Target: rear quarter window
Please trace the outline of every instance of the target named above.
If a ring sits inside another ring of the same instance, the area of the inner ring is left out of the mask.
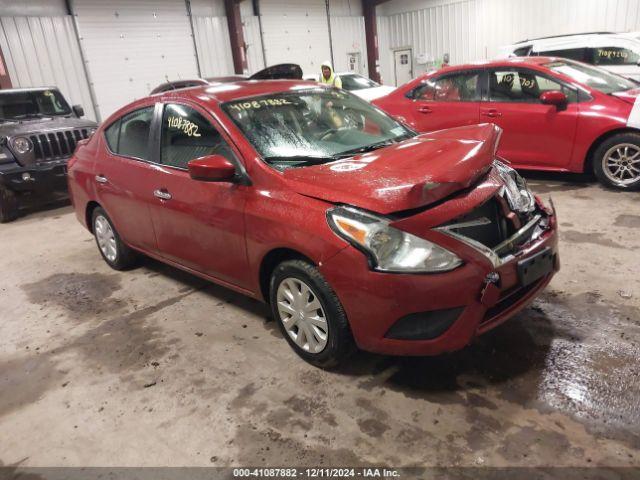
[[[118,120],[112,124],[112,125],[105,129],[104,136],[105,134],[105,139],[109,148],[113,152],[118,152],[118,145],[120,126],[120,120]]]

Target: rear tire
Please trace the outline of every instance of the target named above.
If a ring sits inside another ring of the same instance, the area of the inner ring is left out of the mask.
[[[593,157],[593,171],[598,180],[607,187],[621,190],[640,191],[640,134],[634,133],[620,133],[612,136],[601,143],[595,151]]]
[[[101,254],[106,263],[112,268],[116,270],[125,270],[131,268],[137,263],[138,257],[135,251],[123,243],[111,220],[102,207],[96,207],[92,213],[92,230],[96,239],[96,243]]]
[[[272,273],[270,284],[270,301],[273,315],[284,337],[298,355],[312,365],[327,369],[339,366],[355,351],[355,346],[346,315],[342,306],[335,293],[316,267],[304,260],[288,260],[279,264]]]
[[[0,188],[0,223],[6,223],[14,220],[18,218],[19,214],[18,205],[18,200],[16,195],[13,191],[2,188]]]

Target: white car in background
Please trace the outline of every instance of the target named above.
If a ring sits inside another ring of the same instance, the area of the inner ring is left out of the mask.
[[[553,56],[571,59],[594,65],[636,81],[640,81],[640,32],[619,33],[603,32],[576,34],[541,38],[523,41],[512,45],[501,47],[499,56],[503,58],[513,56]]]
[[[346,72],[342,73],[335,73],[341,80],[343,89],[349,91],[363,99],[369,101],[385,96],[395,90],[395,87],[381,85],[362,75],[350,72]],[[304,79],[308,80],[319,81],[319,75],[305,75]]]

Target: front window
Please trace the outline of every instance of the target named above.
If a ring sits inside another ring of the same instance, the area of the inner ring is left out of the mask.
[[[416,134],[368,103],[349,93],[334,89],[314,88],[249,98],[226,103],[223,108],[266,162],[279,169],[302,166],[331,161],[380,148]]]
[[[497,102],[541,103],[540,96],[547,91],[561,91],[566,95],[569,103],[577,102],[577,90],[564,85],[557,81],[541,75],[529,70],[498,70],[489,72],[489,101]]]
[[[20,120],[28,118],[35,118],[52,116],[67,115],[71,114],[71,109],[62,95],[59,91],[51,89],[52,90],[32,90],[0,92],[0,120]]]
[[[365,77],[358,75],[342,75],[341,77],[342,85],[342,89],[350,91],[359,90],[371,88],[375,88],[379,86],[377,83]]]
[[[629,90],[638,86],[632,81],[599,68],[593,67],[575,62],[562,60],[549,63],[544,66],[555,72],[566,75],[578,82],[607,94]]]
[[[173,167],[187,169],[188,162],[197,158],[210,155],[221,155],[233,162],[235,158],[229,146],[224,140],[221,135],[202,114],[187,106],[176,104],[167,104],[164,109],[161,133],[161,163]]]

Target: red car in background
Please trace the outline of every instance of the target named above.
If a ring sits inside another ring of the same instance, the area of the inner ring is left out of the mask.
[[[94,234],[101,256],[114,269],[130,268],[140,252],[268,303],[285,338],[301,358],[326,368],[344,360],[354,344],[365,350],[402,355],[431,355],[459,349],[524,308],[547,285],[558,268],[556,218],[553,211],[532,195],[519,175],[494,157],[500,131],[489,123],[419,135],[351,93],[308,82],[282,80],[232,83],[165,92],[132,103],[109,117],[91,138],[79,146],[69,164],[69,189],[78,219]]]
[[[503,129],[499,152],[514,168],[571,172],[593,172],[604,185],[621,189],[640,190],[640,90],[637,83],[601,69],[567,59],[543,57],[523,57],[444,68],[411,81],[387,96],[373,101],[376,105],[420,132],[424,132],[491,121]]]

